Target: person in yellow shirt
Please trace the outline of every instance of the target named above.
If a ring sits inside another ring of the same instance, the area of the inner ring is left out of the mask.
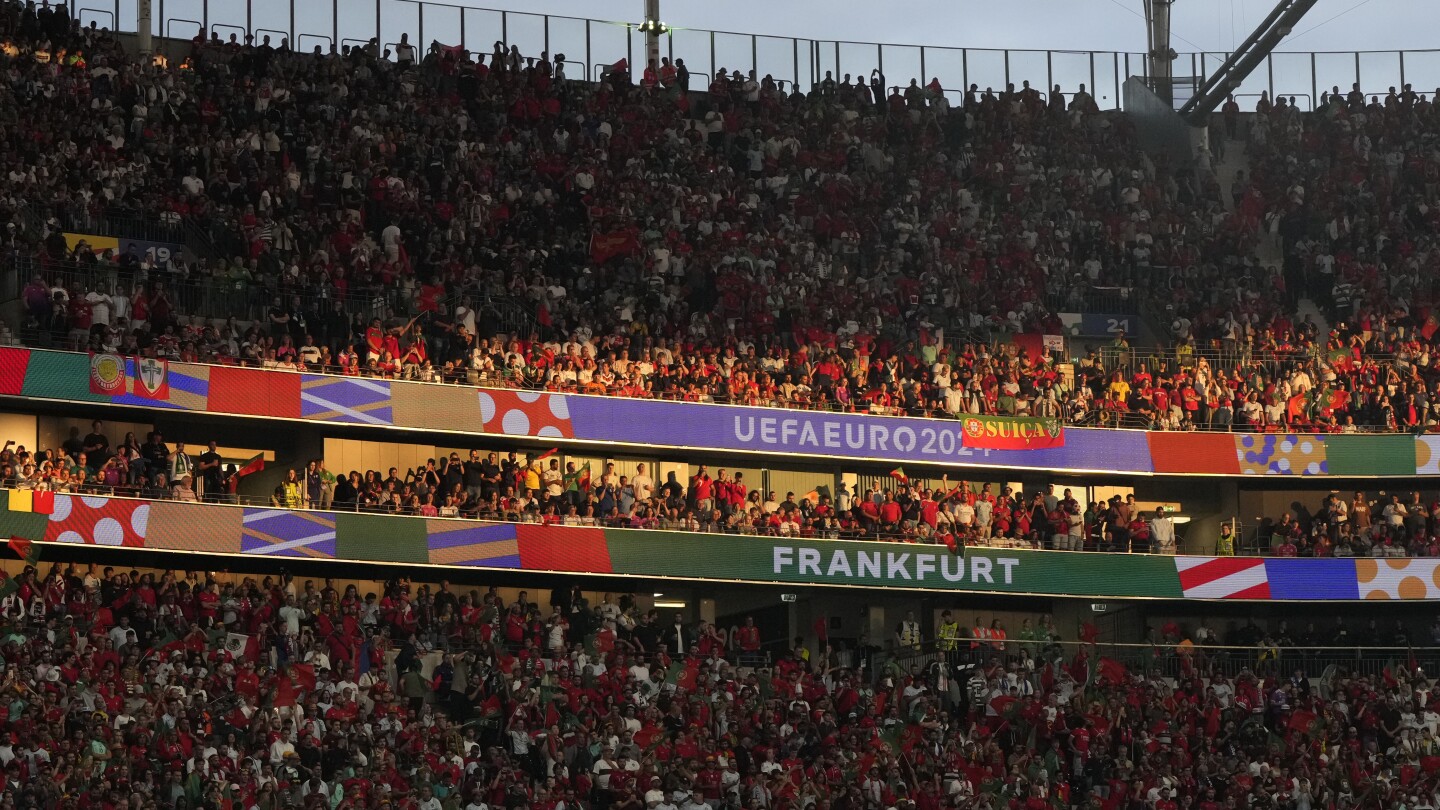
[[[541,481],[540,461],[533,461],[526,469],[524,487],[533,492],[539,492]]]
[[[1112,379],[1108,387],[1109,391],[1118,395],[1119,399],[1123,401],[1127,401],[1131,388],[1129,383],[1124,380],[1120,372],[1117,371],[1112,374]]]

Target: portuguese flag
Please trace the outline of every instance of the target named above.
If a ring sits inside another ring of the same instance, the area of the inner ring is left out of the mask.
[[[248,460],[235,473],[236,477],[244,477],[262,471],[265,467],[264,454],[260,453]]]
[[[980,415],[974,415],[963,418],[963,447],[979,449],[1027,450],[1064,447],[1064,425],[1057,419]]]
[[[8,542],[8,547],[29,565],[33,565],[37,563],[39,559],[38,549],[35,548],[31,540],[17,536],[11,536]]]

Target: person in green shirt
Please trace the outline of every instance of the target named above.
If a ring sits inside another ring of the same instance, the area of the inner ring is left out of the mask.
[[[1049,640],[1033,626],[1030,618],[1025,618],[1017,635],[1023,649],[1032,657],[1038,657],[1039,651],[1039,642]]]
[[[335,474],[326,468],[324,460],[320,459],[318,463],[318,471],[321,481],[321,490],[320,509],[327,510],[331,507],[337,480]]]
[[[430,689],[421,674],[418,663],[403,674],[400,679],[400,694],[409,700],[410,709],[419,715]]]
[[[97,737],[90,740],[89,745],[89,758],[91,762],[92,772],[95,777],[103,776],[112,755],[109,745],[102,739]]]

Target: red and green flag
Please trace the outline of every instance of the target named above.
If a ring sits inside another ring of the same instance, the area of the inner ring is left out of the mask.
[[[889,475],[902,483],[908,483],[908,477],[905,473],[902,467],[898,467],[889,472]]]
[[[244,477],[262,471],[265,467],[264,453],[260,453],[245,462],[235,473],[236,477]]]
[[[643,749],[647,751],[652,751],[660,742],[663,738],[661,730],[658,726],[651,725],[643,727],[633,735],[634,742]]]
[[[8,542],[8,547],[29,565],[35,565],[39,559],[39,552],[32,541],[26,538],[16,536],[12,536]]]
[[[600,265],[616,257],[632,255],[640,250],[639,234],[634,228],[624,228],[608,232],[592,231],[590,243],[590,255],[592,263]]]
[[[1426,340],[1430,340],[1440,329],[1440,315],[1433,311],[1428,314],[1424,323],[1419,330],[1422,336]]]
[[[674,685],[687,691],[693,691],[697,683],[700,663],[698,658],[691,657],[687,659],[683,667],[672,665],[666,674],[666,683]]]
[[[1324,733],[1327,723],[1326,718],[1312,711],[1297,708],[1291,715],[1286,726],[1291,730],[1304,735],[1309,739],[1314,740]]]
[[[304,689],[307,694],[312,693],[316,690],[317,682],[317,677],[316,670],[313,664],[305,663],[300,664],[294,664],[291,668],[300,687]]]

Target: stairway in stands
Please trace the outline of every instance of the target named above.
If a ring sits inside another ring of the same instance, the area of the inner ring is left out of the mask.
[[[1232,196],[1233,182],[1237,171],[1244,171],[1247,178],[1250,173],[1250,165],[1243,140],[1226,140],[1224,151],[1224,159],[1216,162],[1216,170],[1226,208],[1233,212],[1234,208]],[[1256,252],[1260,265],[1279,273],[1283,263],[1283,247],[1279,234],[1262,233]],[[1330,327],[1328,320],[1314,301],[1307,297],[1301,297],[1296,305],[1296,323],[1302,322],[1307,315],[1318,325],[1321,336],[1328,334]]]

